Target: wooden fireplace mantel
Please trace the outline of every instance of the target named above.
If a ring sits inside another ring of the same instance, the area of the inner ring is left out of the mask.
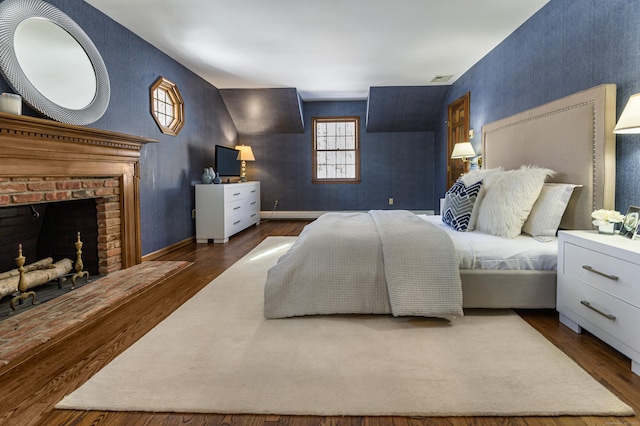
[[[140,151],[145,144],[158,142],[157,140],[114,132],[61,123],[46,119],[0,113],[0,178],[41,177],[98,177],[111,176],[120,178],[122,258],[123,267],[127,268],[141,262],[141,244],[139,198],[139,165]]]

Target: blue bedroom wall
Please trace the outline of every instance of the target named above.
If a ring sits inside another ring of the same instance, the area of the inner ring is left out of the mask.
[[[140,200],[142,241],[142,254],[147,254],[192,237],[195,233],[194,222],[191,217],[194,200],[193,183],[199,182],[204,167],[213,165],[214,144],[235,145],[238,139],[237,131],[217,89],[82,0],[49,0],[48,2],[66,13],[87,33],[102,55],[109,73],[111,85],[111,99],[105,115],[98,121],[87,126],[157,139],[159,143],[146,145],[141,152],[141,167]],[[162,134],[150,114],[149,88],[160,75],[176,83],[185,103],[185,125],[177,137]],[[0,78],[0,91],[12,91],[6,82]],[[25,114],[39,115],[25,108]]]
[[[630,95],[640,91],[640,0],[551,0],[548,4],[455,82],[448,93],[437,137],[437,152],[438,164],[436,196],[441,196],[446,191],[446,105],[467,92],[471,91],[470,122],[476,136],[472,142],[478,151],[481,146],[481,128],[485,124],[587,88],[606,83],[615,83],[617,87],[617,112],[618,118]],[[629,205],[640,205],[640,135],[617,135],[617,148],[616,208],[625,213]]]
[[[278,210],[295,211],[358,210],[393,208],[417,210],[434,210],[434,132],[391,132],[367,133],[365,129],[367,108],[367,101],[337,101],[333,102],[303,102],[305,133],[262,135],[243,135],[239,138],[243,144],[252,146],[257,161],[247,164],[247,175],[250,180],[259,180],[261,184],[261,196],[262,210],[271,210],[275,199],[279,201]],[[359,116],[361,135],[361,184],[312,184],[312,147],[311,118],[317,116]],[[394,197],[394,205],[390,207],[387,200]]]

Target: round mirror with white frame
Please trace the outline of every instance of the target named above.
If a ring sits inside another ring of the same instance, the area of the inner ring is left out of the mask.
[[[25,102],[34,109],[55,120],[69,124],[84,125],[97,121],[105,113],[110,97],[110,84],[106,67],[96,47],[80,27],[70,18],[60,10],[40,0],[4,0],[0,5],[0,71],[12,88],[23,97]]]

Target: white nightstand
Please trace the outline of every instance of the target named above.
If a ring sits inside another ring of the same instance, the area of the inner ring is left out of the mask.
[[[599,234],[595,231],[560,231],[558,236],[557,307],[561,322],[579,334],[583,328],[623,353],[632,360],[631,370],[640,376],[640,241],[626,238],[616,235]]]

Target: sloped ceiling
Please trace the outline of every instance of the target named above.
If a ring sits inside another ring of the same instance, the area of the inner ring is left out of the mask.
[[[368,103],[367,123],[366,128],[367,132],[406,132],[435,131],[437,127],[437,122],[443,109],[449,86],[395,86],[393,87],[372,87],[369,92]]]
[[[450,86],[390,86],[390,87],[371,87],[367,103],[366,132],[408,132],[435,131]],[[303,109],[304,104],[295,88],[285,89],[222,89],[220,92],[239,133],[243,135],[258,135],[288,133],[304,133]]]
[[[302,115],[302,103],[296,88],[276,88],[274,89],[222,89],[220,92],[238,132],[242,135],[257,135],[287,133],[304,133],[304,125]]]

